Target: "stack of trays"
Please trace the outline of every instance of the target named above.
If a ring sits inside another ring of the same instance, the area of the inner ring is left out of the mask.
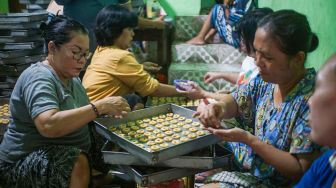
[[[147,101],[146,106],[150,107],[151,106],[155,106],[172,103],[173,104],[184,107],[186,107],[193,110],[199,105],[199,100],[195,99],[196,100],[189,99],[186,97],[149,97]]]
[[[27,12],[41,12],[46,10],[50,2],[50,0],[19,0],[19,3],[22,4],[26,5],[26,10],[23,11]]]
[[[13,83],[3,84],[8,80],[12,81],[14,77],[18,77],[23,71],[33,63],[43,60],[46,57],[43,53],[43,40],[40,35],[39,26],[41,21],[46,21],[48,14],[44,11],[39,13],[16,13],[0,14],[0,97],[9,97],[12,89]]]
[[[160,182],[187,176],[209,169],[225,166],[228,161],[229,155],[218,157],[212,154],[209,156],[183,156],[191,152],[205,148],[220,141],[219,138],[202,129],[201,125],[198,120],[192,117],[193,111],[189,109],[172,104],[166,104],[132,112],[128,114],[127,118],[121,120],[106,118],[100,118],[95,121],[97,132],[111,142],[116,144],[128,152],[114,152],[107,148],[103,148],[104,161],[109,164],[116,164],[120,165],[123,172],[131,176],[136,182],[142,186],[152,185]],[[161,167],[151,174],[143,174],[137,170],[139,165],[147,167],[156,168]]]

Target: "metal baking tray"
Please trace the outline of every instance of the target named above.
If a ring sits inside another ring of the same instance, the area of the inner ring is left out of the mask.
[[[139,185],[143,187],[145,187],[167,181],[175,179],[178,179],[183,177],[192,176],[197,173],[204,171],[204,170],[198,169],[194,169],[172,168],[158,168],[138,167],[122,165],[119,165],[119,169],[118,170],[128,175]]]
[[[202,151],[191,153],[184,156],[179,156],[159,163],[154,166],[168,167],[183,168],[206,169],[210,169],[219,168],[227,165],[232,155],[227,149],[223,155],[219,156],[216,155],[215,147],[209,146],[209,147],[202,149]],[[104,162],[108,164],[132,165],[141,166],[145,166],[144,161],[131,154],[127,152],[119,152],[111,150],[110,143],[106,143],[103,147],[102,150]]]
[[[198,150],[207,146],[212,145],[220,141],[220,138],[212,134],[207,134],[204,136],[196,138],[196,139],[181,143],[177,145],[153,152],[150,152],[140,147],[110,131],[108,129],[111,125],[116,127],[123,123],[130,121],[135,121],[144,118],[155,116],[162,114],[169,113],[179,114],[198,122],[198,119],[192,117],[193,111],[189,109],[185,108],[172,104],[159,105],[161,106],[152,107],[141,110],[130,112],[126,118],[122,119],[100,118],[95,120],[97,132],[110,141],[117,144],[124,149],[144,161],[148,164],[156,164],[163,161]]]
[[[148,97],[146,104],[146,107],[157,106],[165,104],[174,104],[180,106],[185,107],[192,110],[195,110],[199,104],[199,100],[193,100],[189,99],[186,97]]]

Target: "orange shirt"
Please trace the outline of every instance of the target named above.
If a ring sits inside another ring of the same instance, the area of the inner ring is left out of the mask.
[[[159,86],[159,82],[155,79],[150,76],[150,74],[143,70],[143,66],[137,62],[134,56],[131,52],[114,47],[98,47],[95,52],[83,78],[83,85],[91,101],[95,101],[109,96],[123,96],[130,93],[137,92],[142,96],[146,96],[154,92]]]

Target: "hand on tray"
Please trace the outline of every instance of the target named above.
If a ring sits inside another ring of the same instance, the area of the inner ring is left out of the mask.
[[[105,114],[111,117],[118,118],[122,118],[128,115],[126,114],[131,111],[130,107],[127,101],[122,97],[118,97],[120,96],[116,97],[108,97],[95,102],[95,104],[100,114],[101,115]]]
[[[193,114],[193,116],[199,118],[200,122],[204,125],[205,128],[209,127],[216,128],[216,129],[221,128],[220,121],[221,121],[223,112],[222,113],[222,108],[218,103],[210,104],[205,104],[203,101],[198,105],[196,113]]]

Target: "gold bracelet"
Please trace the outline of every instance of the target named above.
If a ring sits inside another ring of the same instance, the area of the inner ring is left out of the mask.
[[[99,117],[100,116],[97,108],[93,103],[90,103],[91,106],[96,115],[96,117]]]

